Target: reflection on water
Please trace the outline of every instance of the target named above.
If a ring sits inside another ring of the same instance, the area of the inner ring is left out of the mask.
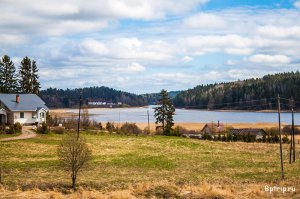
[[[245,112],[244,111],[238,112],[232,112],[210,111],[196,110],[176,109],[176,114],[174,117],[175,122],[188,122],[203,123],[215,121],[220,121],[226,123],[250,123],[263,122],[270,123],[278,122],[278,113]],[[148,107],[134,108],[123,108],[101,109],[89,109],[89,113],[92,114],[91,119],[98,121],[105,122],[109,121],[114,122],[118,122],[120,119],[120,122],[134,122],[138,123],[143,122],[143,123],[147,122],[147,110],[149,110],[150,116],[150,122],[154,122],[155,120],[153,116],[154,114],[153,105]],[[291,123],[291,113],[281,113],[281,119],[283,123]],[[300,124],[300,113],[295,113],[295,124]],[[78,112],[75,109],[74,112]]]

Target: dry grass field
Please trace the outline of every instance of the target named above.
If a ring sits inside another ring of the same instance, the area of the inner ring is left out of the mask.
[[[1,163],[4,171],[3,176],[4,185],[0,190],[0,198],[288,198],[299,198],[300,182],[300,167],[299,152],[297,157],[298,162],[288,165],[288,145],[284,145],[284,156],[286,180],[280,181],[279,152],[279,144],[247,143],[238,142],[234,143],[214,142],[176,137],[152,136],[131,136],[96,134],[82,133],[87,140],[93,152],[93,160],[89,168],[79,176],[79,191],[73,194],[70,190],[70,177],[58,167],[58,159],[56,154],[57,146],[64,135],[40,135],[35,139],[6,142],[2,142],[1,153]],[[296,188],[296,192],[282,194],[281,192],[269,193],[264,191],[265,185],[272,186],[292,186]],[[300,147],[297,143],[297,152]]]

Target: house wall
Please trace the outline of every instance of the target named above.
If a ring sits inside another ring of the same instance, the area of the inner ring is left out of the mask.
[[[36,115],[36,112],[34,111],[23,111],[24,113],[24,118],[20,118],[20,112],[16,111],[18,112],[13,112],[13,116],[14,122],[12,123],[16,123],[19,122],[21,124],[33,124],[38,120],[35,118],[33,118],[33,114]]]

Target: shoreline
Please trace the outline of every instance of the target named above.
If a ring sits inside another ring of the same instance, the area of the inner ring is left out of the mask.
[[[212,110],[206,109],[191,109],[181,108],[177,108],[175,109],[184,110],[190,110],[199,111],[218,112],[245,112],[264,113],[276,113],[279,111],[275,110],[268,109],[264,110],[243,110],[219,109]],[[105,110],[124,109],[140,109],[144,108],[145,109],[150,107],[148,106],[140,106],[136,107],[117,107],[113,108],[105,107],[88,107],[88,109],[93,110]],[[78,110],[78,108],[54,108],[49,110],[51,111],[49,112],[66,112],[70,111]],[[281,110],[281,113],[289,113],[292,111],[288,110]],[[300,111],[295,111],[294,109],[294,113],[300,113]]]

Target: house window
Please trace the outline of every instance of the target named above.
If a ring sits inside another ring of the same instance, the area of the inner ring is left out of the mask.
[[[20,112],[20,118],[24,118],[24,112]]]
[[[36,118],[36,116],[35,112],[32,112],[32,119]]]

